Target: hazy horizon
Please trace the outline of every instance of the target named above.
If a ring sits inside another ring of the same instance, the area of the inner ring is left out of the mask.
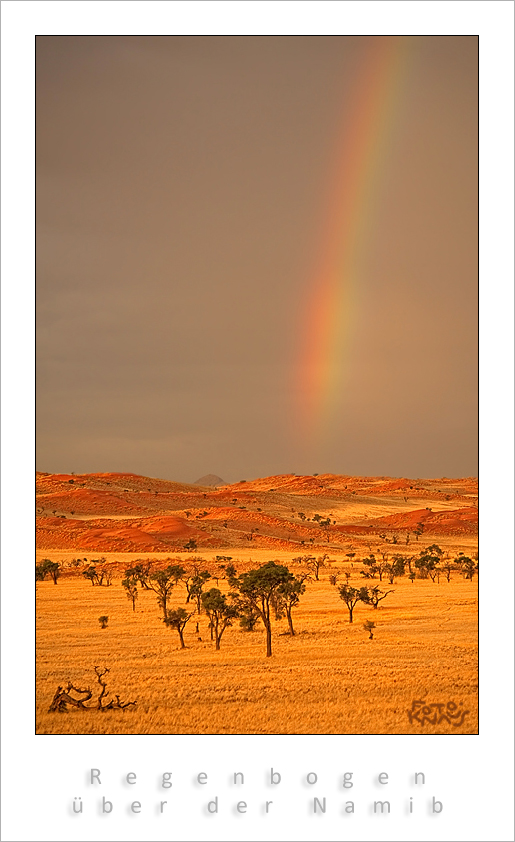
[[[477,475],[472,475],[460,477],[456,476],[433,476],[429,477],[415,476],[400,476],[376,474],[335,474],[335,476],[343,476],[369,478],[374,478],[411,479],[415,480],[432,479],[443,479],[447,480],[460,479],[478,479]],[[196,480],[186,479],[179,479],[175,477],[141,474],[137,474],[131,471],[116,471],[111,472],[107,471],[100,472],[80,472],[79,475],[110,473],[124,475],[146,476],[147,478],[194,485],[201,479],[213,475],[212,472],[209,474],[204,474]],[[317,476],[330,474],[332,472],[327,472],[311,474],[300,474],[292,472],[282,474],[270,474],[251,477],[242,477],[241,480],[227,480],[219,475],[215,475],[227,485],[237,484],[242,481],[249,482],[274,476]],[[66,471],[47,472],[38,468],[36,472],[49,475],[60,474],[67,475],[71,473]],[[79,472],[73,472],[76,476]]]
[[[192,483],[211,472],[230,482],[287,473],[435,478],[478,476],[477,87],[478,38],[469,36],[38,36],[36,40],[37,117],[37,470],[53,473],[125,472]]]

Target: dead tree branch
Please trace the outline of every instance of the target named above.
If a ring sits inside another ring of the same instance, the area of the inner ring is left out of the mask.
[[[74,686],[72,682],[68,682],[66,687],[58,686],[50,706],[48,712],[68,712],[69,709],[92,710],[98,710],[103,711],[117,709],[124,709],[130,706],[136,706],[137,700],[125,702],[120,702],[120,696],[115,694],[114,698],[108,701],[105,697],[108,695],[107,682],[102,680],[105,675],[110,672],[110,668],[94,666],[94,670],[101,688],[95,704],[87,705],[86,702],[90,701],[93,696],[93,692],[91,688],[79,688]],[[104,703],[101,701],[105,699]]]

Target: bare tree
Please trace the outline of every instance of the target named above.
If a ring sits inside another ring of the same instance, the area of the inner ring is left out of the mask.
[[[120,695],[116,695],[109,701],[102,701],[107,695],[107,682],[103,680],[104,676],[111,671],[107,667],[101,668],[95,665],[94,669],[101,689],[95,704],[89,705],[85,704],[93,698],[93,692],[90,687],[84,688],[78,688],[70,681],[65,687],[58,686],[50,706],[48,712],[66,712],[71,708],[86,710],[97,710],[101,711],[117,709],[123,709],[137,704],[137,700],[128,702],[120,702]]]

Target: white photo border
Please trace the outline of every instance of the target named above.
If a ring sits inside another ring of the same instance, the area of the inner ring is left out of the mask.
[[[2,577],[2,840],[200,840],[411,840],[513,840],[513,282],[513,32],[514,4],[508,0],[416,1],[264,0],[92,1],[3,0],[2,5]],[[264,34],[479,35],[480,64],[480,444],[482,581],[481,586],[481,626],[480,735],[442,736],[35,736],[33,703],[34,623],[18,596],[22,576],[32,578],[34,527],[30,523],[34,458],[34,38],[36,34]],[[116,804],[116,813],[102,816],[93,810],[74,817],[70,806],[75,796],[92,803],[93,795],[87,776],[90,768],[101,769],[106,783],[97,792]],[[389,773],[388,798],[404,806],[410,796],[425,806],[415,815],[372,816],[366,807],[373,798],[386,798],[376,775]],[[349,791],[342,788],[342,773],[354,771],[356,815],[341,813]],[[312,796],[328,799],[328,813],[312,815]],[[427,797],[439,799],[445,808],[440,816],[427,813]],[[246,773],[245,793],[235,790],[230,777],[237,771]],[[422,797],[413,784],[413,772],[425,772],[427,782]],[[173,771],[173,789],[159,789],[160,774]],[[218,796],[220,808],[213,816],[198,808]],[[125,806],[136,798],[143,804],[141,815],[130,815]],[[156,805],[167,798],[171,806],[167,817],[156,814]],[[122,784],[127,772],[138,773],[139,786]],[[283,776],[275,790],[269,780],[271,766]],[[238,814],[234,805],[243,798],[248,804],[247,814]],[[265,800],[275,801],[276,813],[264,814]],[[209,775],[205,786],[195,779],[200,771]],[[311,771],[319,776],[315,786],[305,780]],[[23,686],[25,696],[11,692]]]

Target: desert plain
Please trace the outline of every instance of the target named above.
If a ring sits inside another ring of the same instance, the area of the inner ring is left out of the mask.
[[[45,559],[60,565],[56,585],[50,575],[36,582],[36,734],[472,734],[478,730],[478,648],[477,479],[420,479],[373,477],[281,475],[227,485],[217,477],[204,477],[204,484],[185,484],[127,474],[37,474],[37,566]],[[211,574],[202,587],[229,594],[228,564],[242,575],[271,561],[285,566],[306,586],[292,612],[294,636],[285,617],[272,617],[272,657],[266,657],[265,630],[259,619],[251,632],[241,627],[237,618],[225,629],[217,652],[205,611],[199,613],[185,586],[197,570]],[[168,609],[184,608],[191,616],[184,628],[184,649],[175,628],[166,625],[154,590],[139,586],[134,605],[122,583],[128,570],[139,563],[154,573],[176,564],[186,571],[170,592]],[[85,708],[48,711],[57,689],[69,685],[93,692]],[[377,588],[384,597],[376,607],[358,600],[350,623],[349,610],[339,591],[346,584],[348,589]],[[116,699],[137,704],[98,711],[94,704],[102,689],[95,666],[106,684],[103,702]],[[429,571],[417,562],[435,545],[440,552],[436,566]],[[392,573],[391,566],[401,558],[404,573]],[[105,577],[87,578],[92,568]],[[462,715],[442,717],[449,709]],[[459,559],[474,560],[468,568]]]

